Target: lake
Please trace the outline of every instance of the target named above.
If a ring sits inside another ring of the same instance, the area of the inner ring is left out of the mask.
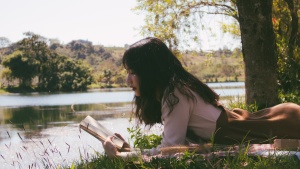
[[[127,128],[133,126],[135,122],[128,122],[132,111],[131,102],[134,94],[129,88],[123,89],[113,89],[91,90],[84,92],[60,93],[37,93],[0,95],[0,162],[1,168],[28,168],[28,166],[35,168],[52,168],[58,165],[71,165],[73,161],[80,161],[80,156],[83,159],[89,159],[96,153],[94,151],[103,152],[102,143],[84,131],[80,131],[78,126],[80,121],[88,115],[90,115],[114,132],[122,134],[124,138],[129,138]],[[222,103],[222,97],[231,96],[241,96],[245,95],[244,82],[231,82],[229,83],[208,83],[221,97]],[[145,129],[145,132],[161,132],[163,126],[157,125],[150,129]]]

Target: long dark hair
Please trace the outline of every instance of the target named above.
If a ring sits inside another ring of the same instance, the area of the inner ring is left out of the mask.
[[[194,99],[191,90],[195,92],[201,96],[205,102],[216,105],[219,97],[216,93],[194,76],[185,70],[180,62],[177,58],[162,41],[157,38],[148,37],[137,42],[130,46],[125,52],[123,56],[123,66],[128,69],[131,69],[139,77],[139,82],[140,96],[135,96],[134,100],[136,105],[135,115],[139,120],[139,121],[151,126],[157,123],[161,123],[161,102],[163,97],[171,112],[174,106],[179,102],[178,98],[174,94],[174,89],[176,88],[183,94],[189,98]]]

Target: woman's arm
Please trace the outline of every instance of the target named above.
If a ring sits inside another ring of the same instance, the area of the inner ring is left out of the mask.
[[[174,94],[178,97],[179,101],[174,107],[172,111],[172,112],[169,113],[169,108],[167,104],[163,102],[162,109],[162,115],[164,128],[162,144],[160,145],[163,147],[176,146],[185,144],[187,128],[189,123],[191,110],[193,107],[193,100],[188,98],[184,95],[179,92],[178,89],[175,89]]]

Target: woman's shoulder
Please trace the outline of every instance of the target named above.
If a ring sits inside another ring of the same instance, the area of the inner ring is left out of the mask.
[[[169,89],[169,88],[165,90],[162,100],[162,106],[166,108],[174,107],[179,103],[182,104],[191,104],[191,103],[196,101],[197,94],[190,89],[188,88],[181,88],[177,86],[172,89]]]
[[[162,99],[162,103],[166,102],[166,100],[174,100],[174,99],[179,101],[179,99],[186,99],[190,100],[191,99],[195,101],[195,98],[200,96],[198,94],[190,88],[186,86],[180,85],[178,85],[173,87],[168,87],[164,90]]]

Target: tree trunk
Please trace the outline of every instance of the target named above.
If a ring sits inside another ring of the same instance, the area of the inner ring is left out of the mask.
[[[246,78],[245,82],[246,92],[246,104],[256,104],[260,108],[274,105],[279,103],[277,87],[277,79],[276,75],[277,65],[277,56],[275,56],[275,38],[272,23],[272,0],[237,0],[237,6],[239,14],[239,19],[241,34],[242,45],[242,49],[245,66],[245,72]]]

